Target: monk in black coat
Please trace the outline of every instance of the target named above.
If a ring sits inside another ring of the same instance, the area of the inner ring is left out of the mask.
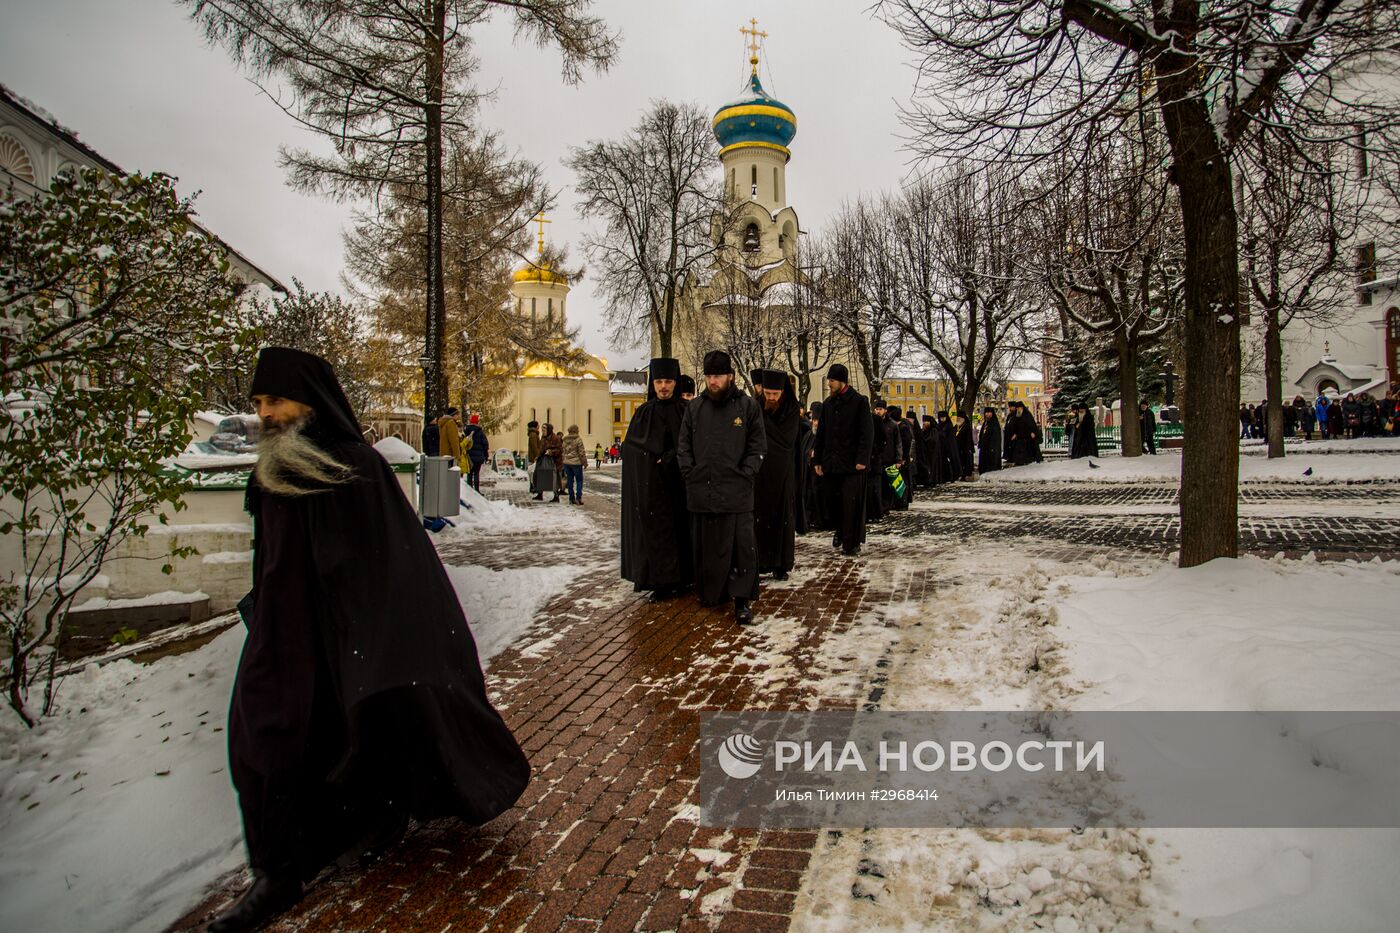
[[[1068,456],[1072,459],[1099,456],[1099,452],[1095,427],[1095,420],[1093,414],[1085,404],[1075,404],[1074,409],[1077,415],[1071,449]]]
[[[823,479],[817,474],[815,453],[822,420],[822,402],[813,402],[810,410],[811,431],[808,442],[803,452],[804,470],[806,478],[805,496],[806,502],[806,512],[809,530],[829,530],[832,526],[828,513]]]
[[[474,824],[485,823],[511,807],[529,782],[529,762],[487,697],[477,649],[456,593],[418,516],[383,457],[366,443],[331,366],[318,357],[292,349],[266,348],[260,355],[250,390],[264,429],[246,501],[254,522],[253,589],[240,605],[249,628],[235,679],[229,718],[230,773],[238,795],[254,882],[248,892],[209,927],[217,933],[256,929],[300,899],[303,885],[331,860],[378,850],[400,838],[410,817],[455,816]]]
[[[974,440],[970,420],[964,411],[959,410],[955,413],[954,422],[954,433],[960,470],[959,479],[972,479],[974,463],[973,458]]]
[[[866,537],[864,528],[867,476],[871,471],[874,419],[868,400],[849,385],[849,372],[847,366],[837,363],[829,369],[827,381],[830,394],[822,404],[820,423],[814,448],[815,471],[822,479],[827,505],[827,517],[834,531],[833,544],[849,556],[857,556]]]
[[[1002,429],[994,408],[986,407],[983,413],[983,418],[978,436],[978,456],[977,470],[980,475],[1001,469],[1002,445],[1003,438]]]
[[[1033,416],[1026,411],[1023,403],[1016,401],[1010,403],[1011,413],[1004,431],[1005,441],[1004,457],[1014,465],[1026,465],[1040,460],[1040,429]]]
[[[960,479],[962,474],[961,464],[954,426],[949,411],[938,412],[938,427],[940,435],[940,442],[943,449],[944,468],[947,481],[954,481]]]
[[[930,480],[933,485],[941,484],[947,481],[942,444],[942,436],[935,417],[931,415],[924,415],[922,432],[928,453]]]
[[[883,399],[875,399],[872,404],[874,418],[872,452],[872,471],[871,482],[879,488],[878,505],[873,512],[869,505],[866,511],[873,522],[896,510],[905,508],[901,497],[896,497],[888,471],[891,466],[900,470],[904,454],[897,425],[892,416],[898,409],[891,409]]]
[[[685,405],[679,394],[680,362],[671,358],[655,358],[650,362],[648,400],[636,409],[623,442],[621,521],[621,577],[632,582],[636,591],[651,590],[653,602],[669,599],[688,588],[694,580],[685,487],[677,456],[680,431]]]
[[[788,375],[780,370],[762,369],[756,384],[760,387],[767,450],[755,483],[754,511],[759,573],[770,573],[778,580],[785,580],[794,565],[797,456],[798,448],[799,406]]]
[[[805,412],[799,409],[797,448],[795,459],[795,496],[794,521],[796,534],[804,535],[814,528],[815,517],[811,514],[809,506],[810,496],[809,486],[810,480],[810,454],[815,441],[812,422]]]
[[[707,389],[686,405],[677,452],[681,473],[685,477],[697,590],[702,606],[712,606],[733,599],[735,621],[742,625],[754,621],[749,603],[758,596],[758,569],[754,517],[754,485],[766,451],[763,415],[756,400],[735,388],[732,361],[724,351],[710,351],[703,360]]]

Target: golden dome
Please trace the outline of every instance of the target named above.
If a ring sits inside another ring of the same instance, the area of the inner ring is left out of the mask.
[[[540,264],[531,263],[513,274],[513,281],[518,282],[540,282],[564,285],[568,284],[565,277],[556,273],[552,272],[548,261]]]

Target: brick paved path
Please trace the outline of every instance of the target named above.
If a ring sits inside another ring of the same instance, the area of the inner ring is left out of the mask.
[[[470,545],[444,548],[445,560],[498,568],[570,563],[592,567],[568,593],[550,603],[529,635],[492,661],[487,675],[495,701],[530,756],[535,777],[518,806],[488,826],[472,828],[446,821],[415,828],[404,843],[373,867],[331,875],[273,929],[281,931],[616,930],[786,930],[818,833],[702,829],[696,823],[698,712],[711,709],[881,706],[898,628],[875,610],[957,586],[922,556],[916,564],[899,560],[900,536],[943,542],[1006,539],[1019,554],[1077,560],[1092,552],[1159,553],[1175,545],[1174,514],[1136,514],[1142,506],[1171,506],[1172,490],[1101,488],[1060,504],[1121,504],[1124,514],[1083,517],[977,508],[999,501],[977,486],[943,490],[873,529],[866,560],[842,559],[817,535],[798,540],[799,569],[786,584],[766,584],[755,608],[761,624],[746,630],[734,625],[727,611],[701,609],[693,596],[653,606],[616,578],[616,485],[592,473],[585,508],[598,532],[557,541],[538,534],[484,535]],[[1271,552],[1326,543],[1354,556],[1400,552],[1400,520],[1311,517],[1246,520],[1241,532],[1250,548]],[[172,929],[195,929],[242,890],[241,876],[226,883]],[[529,503],[522,489],[503,488],[486,492],[537,509],[568,509],[567,504]],[[1010,489],[1000,501],[1024,506],[1022,489]]]

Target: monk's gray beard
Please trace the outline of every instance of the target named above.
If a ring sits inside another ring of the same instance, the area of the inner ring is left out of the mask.
[[[258,483],[269,493],[290,497],[299,497],[326,491],[326,487],[348,483],[354,476],[353,471],[322,450],[302,433],[302,424],[272,432],[264,431],[258,443],[258,459],[253,472]]]

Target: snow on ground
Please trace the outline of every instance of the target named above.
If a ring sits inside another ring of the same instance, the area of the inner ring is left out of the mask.
[[[1293,452],[1281,459],[1270,460],[1262,456],[1242,456],[1240,460],[1240,482],[1337,483],[1372,481],[1400,481],[1400,456],[1384,453],[1340,453],[1330,448],[1316,451]],[[1180,479],[1181,459],[1179,451],[1165,451],[1155,456],[1066,459],[1008,468],[981,475],[977,482],[990,483],[1027,482],[1177,483]]]
[[[1300,453],[1340,454],[1345,453],[1400,453],[1400,437],[1377,437],[1373,438],[1335,439],[1324,440],[1320,439],[1285,438],[1285,450],[1287,454]],[[1240,454],[1248,456],[1267,456],[1267,442],[1261,439],[1244,439],[1240,441]]]
[[[228,775],[225,728],[232,683],[244,637],[244,626],[236,625],[200,649],[143,665],[126,660],[90,666],[61,685],[59,713],[31,732],[7,709],[0,711],[0,919],[0,930],[113,931],[162,929],[197,901],[206,887],[244,863],[239,813]],[[581,568],[560,566],[497,570],[478,567],[448,567],[448,573],[465,609],[484,663],[530,630],[541,607],[572,584]],[[538,527],[527,510],[490,502],[492,530],[526,530]]]
[[[1337,564],[1245,558],[1182,571],[1152,557],[1095,557],[1075,566],[1041,560],[1007,565],[1004,550],[967,548],[931,597],[883,610],[882,620],[900,632],[889,658],[880,709],[1400,709],[1399,563]],[[1068,830],[1048,829],[984,830],[884,829],[824,833],[797,898],[795,930],[888,929],[1013,930],[1393,931],[1400,900],[1392,875],[1400,857],[1400,831],[1148,829]],[[940,559],[937,547],[900,541],[900,565]],[[1346,785],[1346,770],[1330,776],[1339,794]],[[903,571],[875,566],[872,576]]]
[[[587,532],[592,526],[585,513],[576,506],[571,506],[564,498],[559,504],[547,501],[529,505],[515,505],[505,501],[487,499],[463,482],[461,488],[461,500],[470,508],[463,508],[460,514],[451,518],[451,525],[435,535],[435,540],[444,543],[471,538],[482,533]]]

